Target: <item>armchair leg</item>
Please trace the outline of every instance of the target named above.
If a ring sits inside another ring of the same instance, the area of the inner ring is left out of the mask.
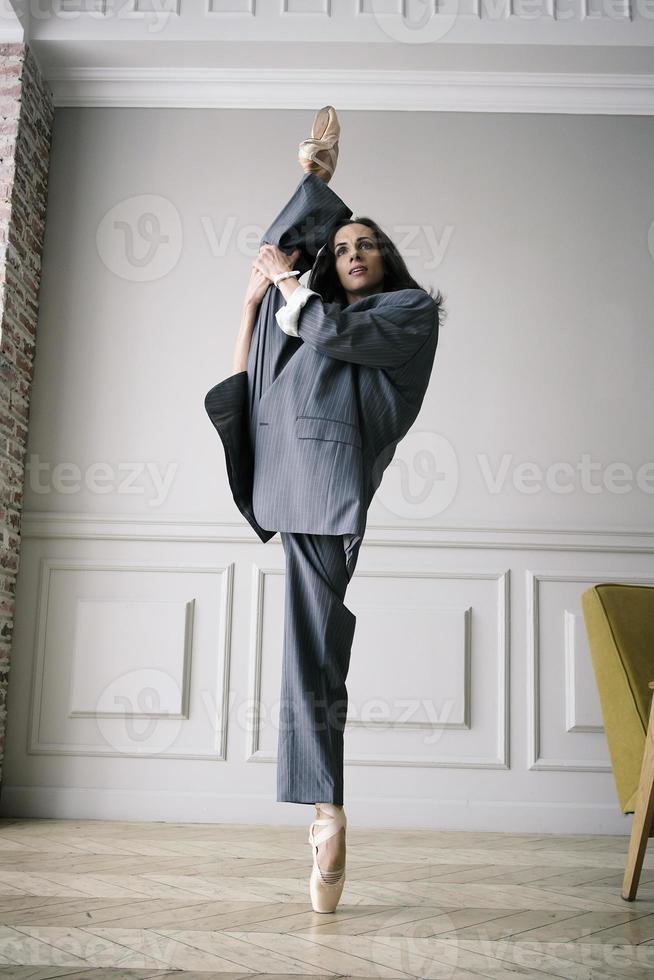
[[[654,813],[654,697],[651,703],[646,741],[641,770],[636,804],[622,889],[622,898],[628,902],[635,899],[648,840],[652,826],[652,820]],[[654,682],[650,682],[649,687],[654,689]]]

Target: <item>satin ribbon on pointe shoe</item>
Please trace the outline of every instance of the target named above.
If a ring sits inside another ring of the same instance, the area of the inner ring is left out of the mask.
[[[334,912],[341,896],[346,877],[345,873],[346,869],[345,865],[336,871],[322,871],[319,866],[317,858],[319,845],[339,832],[341,828],[346,829],[347,819],[343,809],[333,804],[319,804],[321,811],[330,814],[328,817],[317,819],[311,824],[308,840],[312,847],[313,861],[313,866],[310,879],[310,894],[313,910],[317,912]],[[321,828],[316,832],[317,827]]]
[[[314,163],[317,168],[323,170],[331,177],[335,169],[339,152],[338,141],[339,137],[335,133],[320,139],[311,137],[304,140],[298,146],[298,159]]]

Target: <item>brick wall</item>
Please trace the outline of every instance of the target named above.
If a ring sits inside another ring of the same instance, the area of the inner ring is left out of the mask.
[[[51,94],[27,44],[6,44],[0,46],[0,522],[2,529],[0,556],[0,781],[4,756],[7,684],[12,640],[15,586],[19,563],[20,523],[23,498],[24,467],[38,310],[38,298],[47,195],[48,166],[53,117],[53,106]]]

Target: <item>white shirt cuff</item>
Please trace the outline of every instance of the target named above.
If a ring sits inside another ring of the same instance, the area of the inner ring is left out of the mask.
[[[320,295],[315,291],[301,284],[296,288],[284,306],[275,313],[275,317],[280,328],[287,334],[295,337],[299,336],[297,325],[301,310],[311,295]]]

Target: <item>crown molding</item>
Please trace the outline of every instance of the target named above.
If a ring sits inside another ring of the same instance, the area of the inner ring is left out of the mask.
[[[314,109],[316,105],[328,103],[345,106],[350,110],[451,111],[647,115],[654,115],[654,74],[459,71],[386,71],[345,69],[320,71],[288,68],[252,69],[222,68],[69,68],[52,69],[47,76],[55,106],[114,107],[181,107]]]

